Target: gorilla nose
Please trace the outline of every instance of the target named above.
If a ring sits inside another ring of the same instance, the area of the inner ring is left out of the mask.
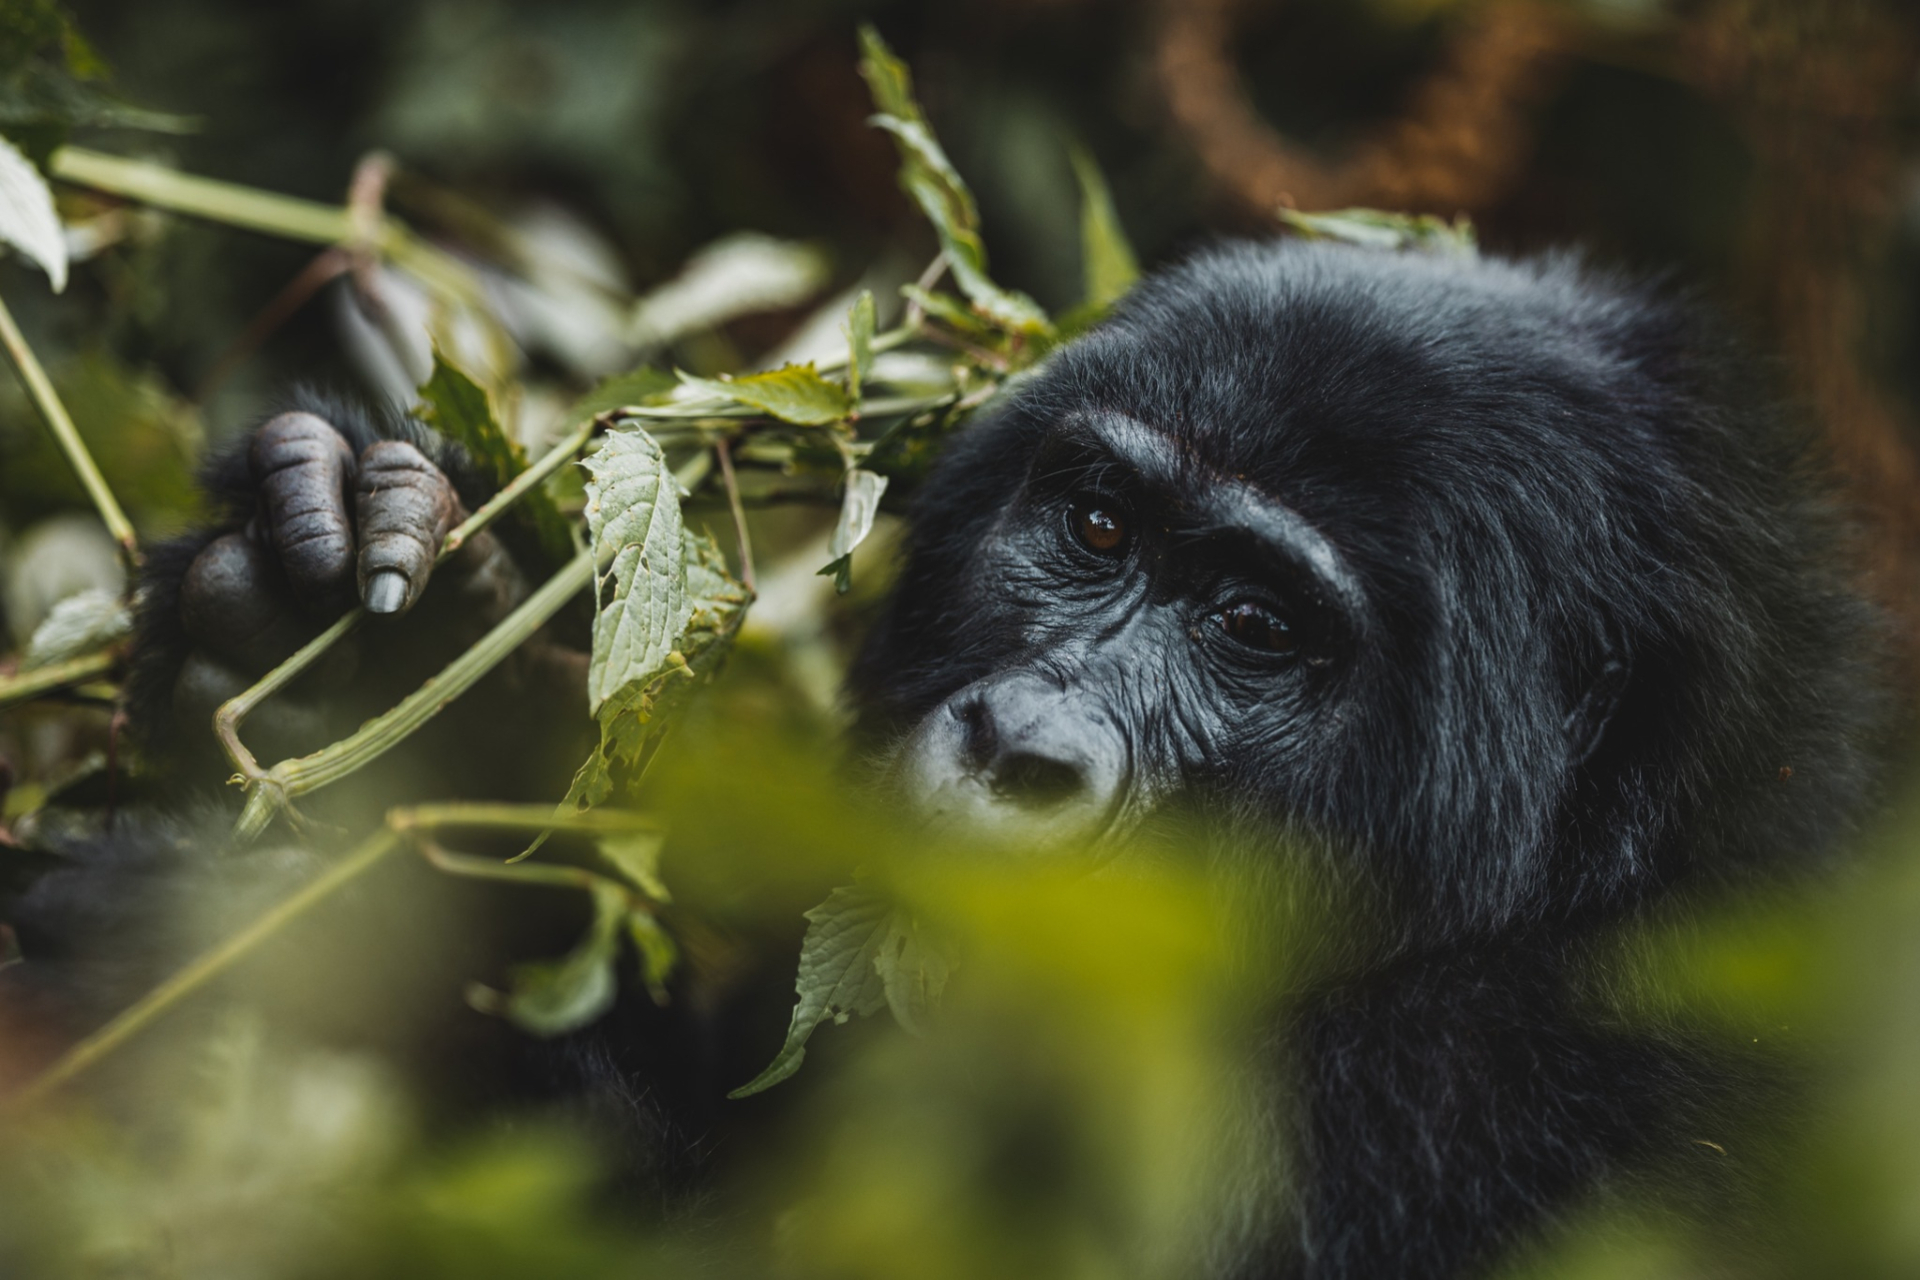
[[[1119,802],[1127,770],[1125,744],[1109,716],[1082,694],[1026,672],[989,678],[959,692],[926,718],[902,751],[895,775],[910,799],[937,824],[961,826],[991,837],[1053,845],[1091,839],[1107,827]]]

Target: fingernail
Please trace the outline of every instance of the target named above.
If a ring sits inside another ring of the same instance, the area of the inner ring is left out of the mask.
[[[375,614],[391,614],[397,612],[407,600],[408,578],[404,573],[394,569],[383,569],[375,572],[367,584],[365,595],[365,604],[368,611]]]

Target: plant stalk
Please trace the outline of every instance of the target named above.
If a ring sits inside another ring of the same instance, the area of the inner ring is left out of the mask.
[[[0,708],[27,701],[60,688],[81,684],[110,672],[117,661],[114,650],[105,650],[10,676],[0,676]]]
[[[129,563],[137,565],[140,559],[136,533],[91,456],[46,373],[20,331],[9,309],[0,299],[0,343],[4,345],[39,412],[87,492],[89,498]]]

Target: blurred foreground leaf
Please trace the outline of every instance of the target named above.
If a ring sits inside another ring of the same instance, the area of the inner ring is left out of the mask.
[[[30,671],[105,648],[130,637],[133,630],[132,615],[123,600],[115,593],[102,589],[92,589],[71,596],[57,603],[35,631],[22,658],[21,671]]]
[[[1431,214],[1416,215],[1360,208],[1323,213],[1306,213],[1282,207],[1276,215],[1284,226],[1307,238],[1333,240],[1354,245],[1391,251],[1416,251],[1448,256],[1477,256],[1477,238],[1472,223],[1463,215],[1450,222]]]
[[[1140,275],[1137,259],[1117,215],[1109,188],[1092,155],[1077,144],[1070,149],[1070,158],[1080,187],[1082,202],[1080,223],[1086,302],[1103,309],[1110,307],[1131,288]]]

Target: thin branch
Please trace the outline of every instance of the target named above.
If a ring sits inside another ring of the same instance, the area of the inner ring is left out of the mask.
[[[392,709],[364,723],[356,732],[310,755],[279,763],[263,777],[249,780],[249,798],[235,829],[241,840],[257,834],[288,801],[347,777],[404,741],[512,653],[591,581],[595,560],[590,549],[580,553],[473,646]]]
[[[117,661],[115,650],[106,650],[9,676],[0,676],[0,708],[27,701],[58,689],[81,684],[109,673]]]
[[[741,579],[749,592],[757,593],[753,557],[747,522],[733,466],[729,441],[723,437],[715,441],[715,452],[720,464],[725,489],[735,528],[741,565]]]
[[[36,406],[109,531],[130,563],[138,565],[140,558],[137,535],[87,449],[45,371],[21,333],[9,309],[0,300],[0,338]]]
[[[193,403],[204,404],[216,389],[275,332],[324,286],[350,269],[353,261],[346,251],[336,246],[323,251],[308,263],[253,319],[244,333],[234,340],[220,356],[193,394]]]

